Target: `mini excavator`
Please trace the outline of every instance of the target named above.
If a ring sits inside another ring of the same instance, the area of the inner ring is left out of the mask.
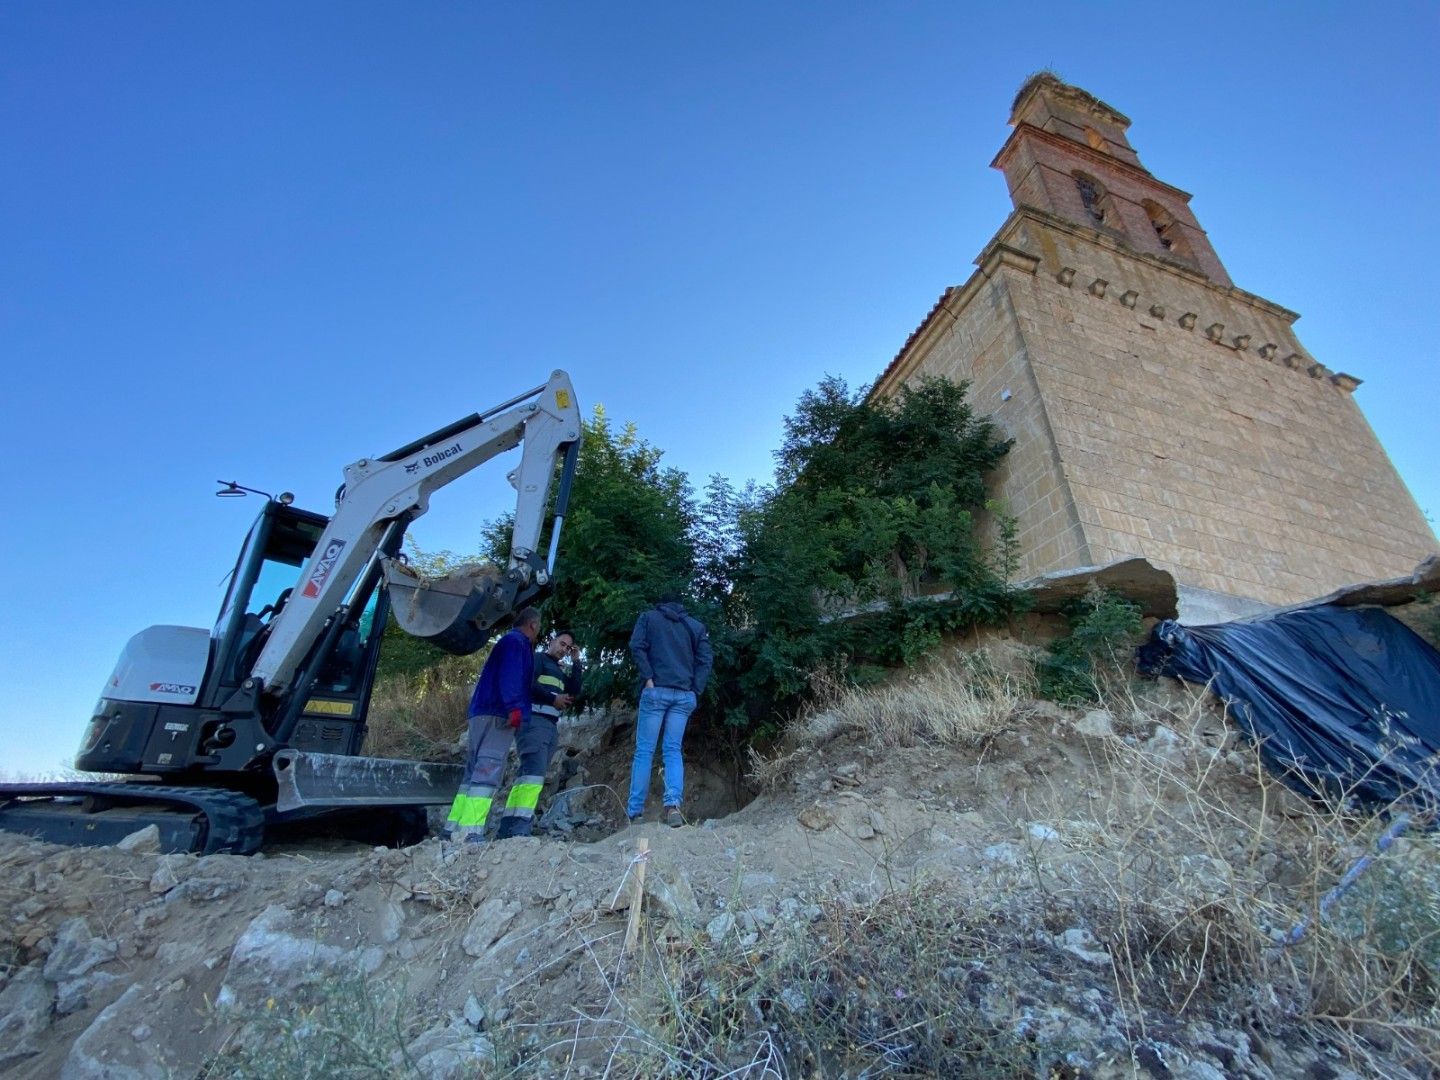
[[[82,772],[107,774],[92,781],[0,785],[0,829],[73,845],[108,845],[152,824],[158,827],[161,851],[248,854],[258,850],[268,827],[325,814],[408,820],[413,835],[427,805],[449,804],[461,778],[459,766],[361,756],[369,702],[387,621],[455,656],[475,652],[520,609],[549,594],[583,428],[569,376],[557,369],[546,383],[482,413],[472,414],[380,457],[361,459],[346,467],[332,516],[299,509],[287,493],[267,500],[243,544],[213,629],[152,625],[129,640],[95,707],[74,765]],[[519,466],[508,476],[517,494],[508,566],[465,566],[440,579],[421,578],[400,553],[407,527],[428,510],[430,494],[517,445],[523,449]],[[221,495],[253,491],[223,481]],[[548,516],[548,552],[539,549]]]

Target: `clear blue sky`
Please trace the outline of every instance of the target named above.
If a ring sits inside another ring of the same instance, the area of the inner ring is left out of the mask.
[[[1422,507],[1440,515],[1434,285],[1425,254],[1440,247],[1434,207],[1440,164],[1440,9],[1433,4],[908,4],[53,3],[10,0],[0,12],[0,354],[4,359],[5,552],[10,570],[0,648],[0,771],[51,769],[66,762],[125,638],[150,623],[210,626],[226,573],[257,504],[210,497],[217,477],[297,494],[299,503],[326,510],[345,462],[386,450],[568,367],[583,402],[632,420],[690,476],[767,477],[783,413],[827,371],[861,384],[875,378],[945,286],[961,282],[1010,207],[1002,177],[986,167],[1005,137],[1008,103],[1026,74],[1048,65],[1133,117],[1132,140],[1154,174],[1196,194],[1193,206],[1237,284],[1303,313],[1297,330],[1318,360],[1366,379],[1357,397]],[[479,523],[506,508],[503,467],[440,496],[415,531],[425,548],[473,548]]]

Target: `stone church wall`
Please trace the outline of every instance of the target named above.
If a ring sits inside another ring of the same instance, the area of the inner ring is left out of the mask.
[[[1351,396],[1359,380],[1330,370],[1310,357],[1293,332],[1296,313],[1234,286],[1189,205],[1190,195],[1148,173],[1128,139],[1129,118],[1086,91],[1041,71],[1024,82],[1011,109],[1012,132],[991,164],[1004,173],[1016,209],[977,260],[979,268],[964,285],[949,289],[875,385],[876,396],[927,373],[971,382],[971,403],[1014,437],[1014,448],[995,476],[995,489],[1018,522],[1023,574],[1030,576],[1141,555],[1173,572],[1195,613],[1225,617],[1320,596],[1347,584],[1406,575],[1440,546]]]
[[[1228,285],[1217,285],[1160,257],[1136,254],[1097,231],[1024,207],[1013,215],[981,258],[981,269],[966,285],[949,291],[876,389],[926,373],[969,379],[976,408],[992,415],[1017,441],[998,478],[998,492],[1019,521],[1025,575],[1143,554],[1193,588],[1275,604],[1306,600],[1348,583],[1405,574],[1438,546],[1352,397],[1354,380],[1330,373],[1307,355],[1292,331],[1293,313]]]

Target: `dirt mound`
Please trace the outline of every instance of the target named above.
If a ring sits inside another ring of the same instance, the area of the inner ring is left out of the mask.
[[[1104,710],[1070,711],[1027,700],[964,742],[929,742],[916,730],[891,743],[838,720],[814,725],[759,795],[741,809],[676,830],[645,822],[587,843],[559,836],[460,847],[433,840],[402,850],[304,844],[247,859],[65,849],[0,834],[0,1068],[13,1077],[320,1076],[833,1076],[850,1075],[1281,1076],[1426,1075],[1435,1053],[1432,969],[1408,939],[1386,954],[1343,918],[1279,953],[1270,934],[1301,917],[1344,868],[1365,828],[1344,829],[1257,772],[1253,755],[1231,743],[1218,716],[1181,691]],[[597,804],[571,813],[596,818],[627,752],[610,728],[574,760],[567,780]],[[645,898],[636,947],[625,950],[630,900],[643,861]],[[1397,865],[1432,865],[1433,844],[1411,843]],[[734,786],[721,768],[713,790]]]

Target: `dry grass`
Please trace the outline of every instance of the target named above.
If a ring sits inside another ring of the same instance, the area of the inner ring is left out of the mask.
[[[668,1032],[680,1047],[695,1047],[688,1066],[672,1063],[672,1075],[703,1075],[695,1061],[734,1062],[776,1047],[797,1075],[823,1060],[825,1068],[859,1068],[875,1076],[935,1061],[959,1076],[1020,1065],[949,1056],[987,1026],[982,1016],[958,1017],[962,1004],[936,972],[964,970],[986,956],[993,977],[1021,980],[1008,989],[1047,1001],[1042,968],[1011,963],[1039,935],[1083,929],[1108,959],[1103,997],[1133,1057],[1197,1023],[1295,1053],[1294,1062],[1328,1056],[1367,1076],[1430,1076],[1440,1067],[1440,849],[1434,833],[1414,835],[1381,857],[1322,918],[1320,902],[1386,827],[1380,813],[1357,813],[1342,792],[1330,805],[1304,800],[1265,770],[1255,749],[1217,736],[1217,706],[1200,693],[1146,694],[1113,683],[1102,706],[1117,719],[1117,737],[1084,739],[1079,771],[1055,777],[1030,812],[1076,828],[1084,842],[1032,845],[1028,862],[996,873],[948,901],[963,935],[949,938],[927,930],[922,910],[898,914],[892,932],[913,937],[887,945],[905,976],[904,988],[927,1001],[928,1015],[883,1008],[810,982],[801,1012],[775,1005],[800,971],[839,972],[864,957],[868,933],[890,934],[878,909],[865,916],[826,906],[836,925],[755,960],[694,957],[705,973],[702,982],[670,976]],[[1028,683],[979,657],[953,659],[895,686],[833,694],[795,726],[782,756],[757,764],[757,780],[781,783],[805,756],[842,734],[862,736],[875,747],[916,744],[977,747],[1005,728],[1027,725],[1034,737],[1078,741],[1061,727],[1041,733],[1027,701]],[[1028,1040],[1029,1065],[1042,1068],[1065,1048]],[[1304,937],[1282,946],[1287,931],[1304,922]],[[835,957],[821,947],[829,940],[847,943]],[[924,1022],[924,1038],[903,1025]]]
[[[752,758],[752,776],[762,788],[770,788],[788,778],[796,764],[811,752],[841,736],[858,735],[868,744],[880,747],[931,745],[960,748],[976,747],[1014,723],[1034,699],[1034,675],[1026,668],[1017,668],[983,649],[972,653],[954,652],[937,658],[903,680],[858,690],[846,684],[842,672],[823,670],[813,680],[814,706],[788,728],[778,755],[768,759]]]
[[[1440,906],[1432,899],[1440,880],[1440,847],[1423,835],[1378,860],[1362,881],[1322,918],[1319,903],[1356,859],[1369,851],[1387,823],[1378,812],[1356,813],[1342,793],[1331,805],[1302,799],[1266,770],[1252,746],[1230,752],[1200,735],[1213,721],[1213,704],[1199,697],[1162,716],[1176,739],[1113,738],[1093,741],[1092,772],[1071,782],[1103,794],[1083,811],[1057,792],[1056,817],[1090,815],[1084,846],[1064,858],[1032,859],[1030,887],[1046,904],[1052,920],[1086,928],[1110,955],[1116,997],[1139,1036],[1194,1018],[1255,1031],[1268,1039],[1324,1045],[1365,1075],[1425,1075],[1440,1062],[1440,966]],[[1147,704],[1124,692],[1104,702],[1115,716],[1143,718]],[[1281,946],[1286,933],[1304,921],[1304,939]]]
[[[1358,814],[1343,793],[1328,805],[1300,798],[1264,768],[1254,748],[1232,754],[1193,744],[1179,752],[1158,753],[1120,739],[1103,743],[1100,774],[1122,779],[1129,796],[1122,804],[1143,813],[1108,816],[1083,881],[1089,900],[1077,906],[1092,930],[1111,949],[1118,986],[1142,1018],[1145,1002],[1161,1001],[1178,1015],[1193,1010],[1239,1016],[1264,1031],[1293,1033],[1298,1022],[1307,1034],[1342,1047],[1357,1069],[1383,1076],[1399,1064],[1420,1075],[1440,1063],[1440,907],[1433,898],[1440,883],[1440,850],[1431,834],[1377,859],[1367,877],[1322,917],[1319,903],[1356,859],[1370,852],[1387,822],[1377,809]],[[1305,937],[1292,945],[1279,944],[1287,932],[1304,921]],[[1134,698],[1111,702],[1112,711],[1135,710]]]
[[[1378,1077],[1433,1076],[1440,1065],[1440,852],[1433,835],[1416,836],[1386,853],[1322,919],[1319,902],[1385,826],[1377,816],[1302,800],[1262,767],[1258,753],[1219,736],[1217,707],[1199,693],[1111,689],[1103,707],[1115,718],[1116,737],[1081,737],[1032,703],[1029,678],[984,653],[946,658],[892,686],[847,691],[835,679],[821,687],[821,704],[793,726],[781,756],[756,768],[761,783],[778,784],[804,759],[840,736],[874,745],[950,748],[975,771],[990,767],[1012,730],[1030,747],[1064,744],[1021,797],[1031,818],[1055,822],[1063,838],[1029,845],[1027,860],[947,878],[907,879],[877,899],[817,892],[814,921],[779,921],[751,937],[674,930],[648,936],[633,968],[619,957],[617,943],[585,949],[606,985],[603,1007],[544,1024],[545,1047],[513,1059],[514,1075],[541,1075],[566,1053],[610,1076],[726,1077],[1084,1075],[1101,1067],[1145,1073],[1144,1063],[1207,1053],[1228,1072],[1246,1073],[1248,1055],[1276,1075],[1299,1074],[1319,1060]],[[426,705],[446,732],[458,730],[468,671],[451,706]],[[1079,958],[1058,943],[1069,932],[1082,932],[1091,959]],[[1298,942],[1281,946],[1285,933],[1304,920],[1308,930]],[[1239,1055],[1233,1062],[1215,1054],[1217,1040]]]
[[[360,975],[340,975],[317,971],[309,982],[280,1002],[271,997],[262,1008],[237,1016],[217,1016],[217,1021],[232,1025],[233,1036],[201,1070],[201,1080],[266,1080],[280,1076],[292,1080],[361,1080],[400,1080],[418,1075],[404,1048],[418,1030],[413,1006],[400,986],[386,986]]]
[[[471,657],[451,657],[416,675],[395,677],[376,684],[372,697],[368,717],[369,726],[364,753],[373,756],[438,761],[456,760],[463,756],[457,746],[465,733],[468,707],[476,676],[475,663]]]
[[[814,921],[779,926],[760,943],[748,944],[733,934],[717,943],[700,937],[671,950],[655,950],[641,988],[649,999],[644,1022],[629,1038],[638,1051],[622,1075],[687,1078],[738,1078],[928,1076],[951,1078],[1054,1075],[1072,1041],[1063,1035],[1035,1040],[1016,1024],[1019,977],[1006,979],[1040,960],[1033,934],[967,915],[944,889],[924,886],[887,895],[867,905],[836,897],[822,902]]]

